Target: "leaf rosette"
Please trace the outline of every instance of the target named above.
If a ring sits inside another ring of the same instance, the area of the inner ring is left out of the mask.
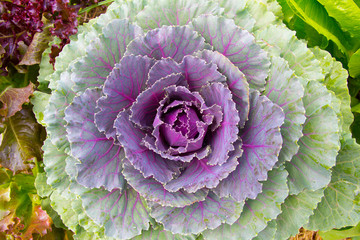
[[[300,227],[306,224],[324,195],[324,190],[331,180],[331,168],[335,165],[341,141],[349,138],[349,98],[346,85],[346,72],[326,53],[318,49],[311,50],[278,20],[279,9],[275,2],[268,2],[269,10],[263,3],[246,1],[232,5],[230,1],[164,1],[129,1],[112,3],[107,13],[85,25],[57,59],[54,73],[49,77],[52,93],[44,112],[44,120],[49,135],[44,147],[45,178],[42,174],[37,186],[41,196],[50,195],[52,206],[67,226],[74,231],[79,239],[99,238],[104,239],[194,239],[201,236],[207,239],[219,239],[221,234],[227,239],[286,239]],[[300,212],[303,217],[293,221],[288,220]],[[40,179],[47,179],[46,184]]]

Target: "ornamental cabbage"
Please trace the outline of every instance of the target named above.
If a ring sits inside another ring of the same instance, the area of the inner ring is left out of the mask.
[[[281,21],[281,10],[275,1],[245,1],[136,0],[130,1],[115,1],[105,14],[83,26],[78,34],[56,59],[55,72],[44,78],[52,90],[47,103],[35,101],[36,109],[46,104],[42,121],[47,129],[48,137],[43,148],[44,152],[45,173],[38,175],[36,185],[40,196],[50,196],[51,205],[67,227],[74,231],[76,239],[286,239],[301,227],[324,230],[356,224],[360,220],[358,202],[355,197],[358,181],[354,176],[359,167],[359,148],[351,138],[349,127],[351,123],[350,100],[346,83],[347,73],[328,53],[318,48],[308,49],[305,42],[299,40]]]

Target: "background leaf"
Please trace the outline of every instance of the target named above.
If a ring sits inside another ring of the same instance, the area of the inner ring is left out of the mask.
[[[21,110],[24,103],[28,103],[30,101],[29,98],[32,94],[34,90],[34,84],[30,82],[28,86],[23,88],[8,88],[5,92],[1,93],[0,97],[0,101],[1,101],[3,105],[1,109],[0,110],[0,115],[1,115],[8,118],[9,117],[13,116],[17,112]]]
[[[5,130],[2,137],[2,141],[0,147],[0,164],[5,167],[11,170],[15,173],[19,171],[25,171],[34,166],[35,161],[41,159],[41,148],[43,139],[41,135],[42,129],[41,125],[38,124],[30,108],[24,108],[6,121],[4,122]]]

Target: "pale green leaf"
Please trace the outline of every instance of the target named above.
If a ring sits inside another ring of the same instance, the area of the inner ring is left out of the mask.
[[[342,148],[337,158],[337,163],[333,170],[331,182],[325,190],[323,199],[319,204],[310,219],[310,221],[307,227],[311,229],[318,229],[325,231],[335,228],[341,228],[347,226],[355,226],[360,220],[360,194],[359,196],[360,188],[360,147],[353,139],[349,139],[342,144]]]

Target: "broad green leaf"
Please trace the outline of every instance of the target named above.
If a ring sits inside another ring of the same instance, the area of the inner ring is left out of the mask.
[[[360,12],[360,7],[356,5],[355,1],[351,0],[318,0],[325,8],[330,17],[333,17],[340,25],[342,29],[350,33],[351,36],[360,39],[360,18],[359,20]]]
[[[291,0],[279,0],[280,5],[285,6],[289,6],[292,11],[301,19],[306,23],[315,28],[318,32],[334,42],[342,52],[346,55],[348,54],[348,50],[351,49],[351,45],[348,40],[348,39],[335,20],[329,16],[325,9],[319,2],[311,0],[297,0],[299,1]]]
[[[360,76],[360,49],[358,49],[351,57],[349,61],[348,68],[349,66],[349,72],[352,77],[355,78]]]
[[[26,108],[21,110],[11,117],[4,123],[6,127],[2,137],[2,141],[0,147],[0,164],[5,167],[10,169],[15,173],[21,171],[29,171],[30,168],[34,167],[35,161],[41,159],[41,148],[42,144],[41,133],[41,126],[36,121],[30,109]]]
[[[331,182],[325,190],[323,199],[319,204],[314,212],[314,215],[310,217],[310,221],[307,227],[311,229],[318,229],[325,231],[335,228],[341,228],[347,226],[354,226],[360,221],[360,217],[359,213],[360,209],[359,193],[360,187],[360,146],[352,139],[350,139],[345,142],[343,142],[341,150],[337,158],[337,163],[333,170]]]
[[[360,113],[356,113],[355,111],[354,116],[354,121],[352,125],[351,124],[351,129],[353,137],[356,139],[359,144],[360,144]]]
[[[355,226],[350,228],[342,229],[335,229],[327,231],[319,231],[319,234],[323,239],[330,240],[348,239],[349,237],[353,237],[350,239],[354,240],[358,240],[360,236],[360,223]]]

